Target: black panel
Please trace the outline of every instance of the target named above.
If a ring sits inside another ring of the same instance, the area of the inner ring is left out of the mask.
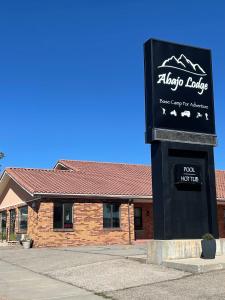
[[[178,143],[164,142],[154,142],[151,147],[152,161],[153,198],[154,226],[154,239],[188,239],[201,238],[203,234],[208,232],[212,233],[218,239],[217,213],[216,204],[215,178],[213,152],[213,148],[208,146],[191,145]],[[177,184],[177,172],[181,175],[179,168],[190,167],[195,167],[195,172],[194,177],[198,177],[201,184],[193,184],[181,185]]]
[[[211,62],[211,54],[210,50],[182,45],[161,41],[151,39],[145,43],[144,47],[145,55],[145,85],[146,143],[151,143],[152,139],[152,129],[157,128],[173,130],[211,134],[215,134],[214,109]]]

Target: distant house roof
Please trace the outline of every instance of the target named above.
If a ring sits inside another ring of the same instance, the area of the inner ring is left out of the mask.
[[[152,198],[151,167],[146,165],[129,164],[121,163],[110,163],[67,160],[59,160],[54,169],[38,169],[16,168],[7,168],[1,177],[8,176],[15,181],[32,196],[44,195],[61,196],[85,196],[133,198]],[[225,199],[225,171],[216,171],[217,199]]]

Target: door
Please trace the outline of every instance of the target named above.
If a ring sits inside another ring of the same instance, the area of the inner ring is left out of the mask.
[[[142,208],[140,207],[135,207],[134,210],[134,225],[135,235],[135,239],[140,239],[142,234],[143,227],[142,214]]]

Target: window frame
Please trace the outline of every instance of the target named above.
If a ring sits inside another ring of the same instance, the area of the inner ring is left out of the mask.
[[[103,225],[103,230],[121,230],[121,203],[111,202],[104,202],[103,205],[103,222],[102,227]],[[111,205],[110,220],[111,220],[110,224],[111,222],[111,227],[104,227],[104,205]],[[113,227],[113,205],[118,205],[119,207],[119,226],[117,227]]]
[[[53,231],[67,231],[69,232],[74,231],[74,202],[60,202],[58,201],[53,203]],[[55,205],[61,205],[62,207],[62,227],[60,228],[55,228],[54,225],[54,213]],[[71,207],[72,209],[71,213],[72,217],[72,226],[73,227],[69,228],[64,227],[65,222],[64,221],[65,215],[65,211],[64,206],[69,204],[69,205],[73,206]]]
[[[20,207],[18,209],[18,233],[27,233],[28,225],[28,205]],[[22,229],[21,229],[20,225],[21,219],[21,209],[24,209],[22,208],[27,208],[27,223],[26,230]]]

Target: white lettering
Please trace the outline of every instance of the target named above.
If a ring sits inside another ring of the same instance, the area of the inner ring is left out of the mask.
[[[167,73],[169,74],[163,73],[165,74],[160,74],[158,75],[158,79],[157,84],[163,83],[161,84],[170,85],[174,87],[171,87],[172,92],[177,90],[179,86],[183,86],[184,82],[180,77],[174,78],[171,77],[171,72]]]
[[[198,81],[194,81],[192,77],[188,77],[187,82],[186,80],[185,86],[184,84],[184,80],[179,77],[172,77],[171,75],[172,73],[170,72],[168,73],[159,74],[158,77],[157,84],[162,84],[172,86],[169,88],[173,91],[176,91],[178,88],[184,85],[186,88],[196,89],[199,95],[202,95],[204,91],[208,90],[208,83],[204,83],[203,81],[203,77],[200,77]]]
[[[159,79],[158,78],[157,84],[160,84],[162,82],[164,84],[166,84],[166,73],[164,74],[160,74],[158,75]]]
[[[193,173],[195,173],[195,168],[193,167],[184,167],[184,172]]]
[[[171,101],[167,100],[160,99],[160,104],[170,104],[170,102]]]
[[[204,91],[208,89],[208,85],[207,83],[203,83],[202,81],[203,77],[200,77],[199,81],[197,82],[196,82],[191,78],[193,77],[189,77],[185,85],[185,87],[187,87],[197,89],[201,91],[198,91],[198,94],[202,95]]]
[[[176,105],[180,107],[182,106],[182,102],[178,102],[178,101],[171,100],[171,104]]]

